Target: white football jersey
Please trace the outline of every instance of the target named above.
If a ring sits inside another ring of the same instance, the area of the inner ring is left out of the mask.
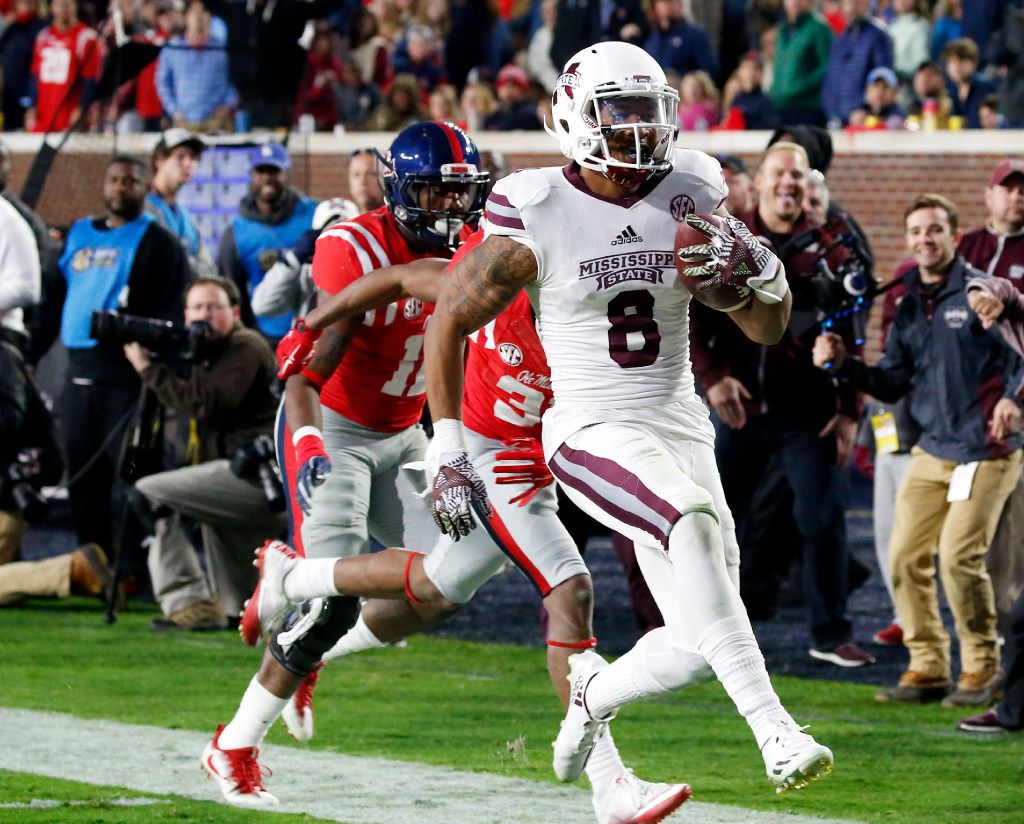
[[[700,151],[675,149],[673,168],[646,197],[614,201],[590,193],[570,166],[518,171],[496,183],[487,204],[487,235],[509,236],[531,247],[538,261],[538,278],[526,288],[538,317],[538,326],[551,370],[555,401],[558,409],[617,409],[647,407],[694,399],[694,382],[689,359],[688,330],[689,292],[679,283],[673,260],[674,237],[679,224],[690,212],[711,213],[723,203],[728,190],[718,161]]]

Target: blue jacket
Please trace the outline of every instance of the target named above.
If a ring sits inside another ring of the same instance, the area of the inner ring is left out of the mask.
[[[887,33],[869,20],[864,19],[854,23],[833,39],[822,91],[822,100],[828,119],[839,119],[845,123],[851,112],[860,107],[864,94],[867,76],[875,68],[881,66],[892,68],[894,61],[892,40]]]
[[[1021,447],[1021,437],[1018,432],[1005,439],[992,438],[988,429],[996,403],[1005,396],[1020,401],[1024,380],[1024,363],[1005,343],[998,329],[985,330],[967,303],[965,287],[968,278],[986,278],[958,256],[946,282],[930,295],[921,293],[916,266],[902,278],[907,290],[896,311],[883,359],[872,368],[855,358],[847,358],[836,375],[882,401],[893,402],[908,394],[911,416],[922,432],[918,446],[934,457],[959,463],[1000,458]]]
[[[704,70],[714,79],[718,78],[719,62],[706,31],[700,26],[682,19],[666,31],[655,30],[643,44],[643,48],[667,71],[674,71],[681,76],[695,70]]]
[[[288,332],[295,318],[294,313],[272,316],[253,316],[249,297],[257,285],[262,281],[269,266],[266,255],[275,261],[280,250],[294,247],[310,227],[317,202],[291,189],[286,189],[277,212],[269,216],[258,213],[251,193],[242,200],[239,214],[234,217],[227,231],[221,236],[218,260],[221,274],[235,281],[242,295],[242,320],[247,325],[254,325],[267,337],[273,339],[280,338]]]

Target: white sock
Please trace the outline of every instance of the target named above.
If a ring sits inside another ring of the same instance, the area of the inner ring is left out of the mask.
[[[762,656],[746,615],[729,617],[717,622],[706,629],[698,642],[699,648],[741,714],[748,721],[759,747],[769,738],[773,729],[780,723],[794,723],[772,687]]]
[[[587,708],[594,717],[605,717],[621,707],[634,701],[666,693],[708,680],[713,676],[702,656],[690,654],[673,644],[670,631],[663,626],[644,635],[631,650],[596,675],[589,684],[586,693]]]
[[[341,594],[337,589],[334,582],[334,570],[337,558],[326,559],[302,559],[289,570],[283,581],[285,594],[292,602],[301,603],[312,598],[336,596]]]
[[[611,734],[610,729],[606,729],[605,733],[598,738],[585,769],[586,774],[591,784],[593,796],[598,799],[602,798],[613,781],[625,768]]]
[[[349,654],[389,646],[385,642],[381,641],[366,624],[361,613],[355,625],[329,650],[322,656],[322,660],[327,661]]]
[[[221,749],[234,749],[259,746],[271,726],[281,714],[289,699],[280,698],[272,694],[258,682],[257,676],[254,676],[242,697],[239,708],[231,721],[222,731],[218,742]]]

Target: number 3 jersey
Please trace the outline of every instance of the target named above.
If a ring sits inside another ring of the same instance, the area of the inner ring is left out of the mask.
[[[427,319],[434,307],[414,298],[406,298],[380,309],[368,311],[354,333],[349,347],[339,366],[325,383],[321,392],[321,403],[352,421],[379,432],[398,432],[419,422],[425,400],[425,379],[422,368],[423,335]],[[374,270],[440,254],[436,249],[419,253],[411,250],[389,210],[383,207],[326,228],[317,240],[312,266],[313,281],[320,290],[335,294],[360,277]]]
[[[485,326],[469,335],[463,396],[463,420],[466,427],[479,435],[499,441],[524,437],[540,440],[541,416],[551,403],[552,397],[550,375],[544,351],[537,333],[530,303],[525,293],[520,293],[507,308]],[[484,239],[484,231],[477,231],[467,238],[453,257],[449,271]]]
[[[728,191],[718,161],[699,151],[676,149],[672,170],[635,196],[616,201],[593,194],[583,181],[576,166],[520,171],[496,183],[486,206],[487,235],[506,235],[529,246],[538,260],[538,277],[526,290],[538,316],[538,327],[551,372],[556,409],[588,411],[635,409],[696,400],[689,358],[688,325],[689,293],[679,284],[673,260],[674,237],[679,224],[690,212],[711,213],[722,204]]]

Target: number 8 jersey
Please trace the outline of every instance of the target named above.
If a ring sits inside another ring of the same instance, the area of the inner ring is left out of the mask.
[[[422,352],[425,324],[434,307],[413,298],[407,298],[365,314],[341,363],[324,385],[321,394],[321,403],[352,421],[379,432],[399,432],[419,422],[425,400],[425,378],[422,368]],[[369,271],[440,255],[437,250],[413,252],[386,206],[326,228],[316,242],[312,268],[313,279],[318,289],[335,294]]]
[[[537,313],[539,331],[551,371],[556,409],[607,410],[655,406],[695,398],[688,343],[688,293],[678,282],[673,259],[674,238],[678,225],[690,212],[713,213],[728,193],[718,161],[699,151],[676,149],[672,171],[642,188],[637,195],[616,201],[592,193],[573,166],[520,171],[496,183],[486,206],[487,234],[509,236],[531,247],[538,261],[538,278],[525,289]]]

